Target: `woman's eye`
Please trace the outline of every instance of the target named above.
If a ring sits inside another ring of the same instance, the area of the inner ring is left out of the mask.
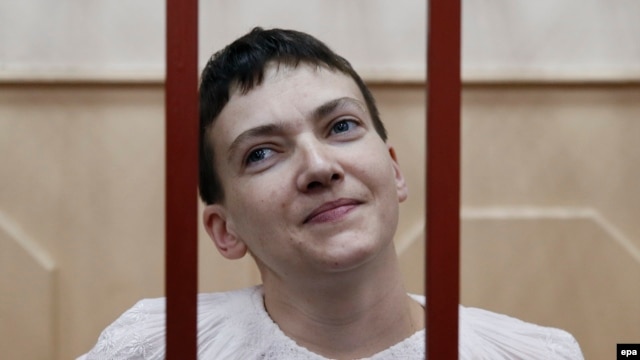
[[[343,120],[336,122],[332,127],[331,132],[334,134],[346,132],[351,130],[355,127],[357,126],[357,122],[353,120]]]
[[[262,161],[263,160],[270,156],[273,151],[273,150],[266,148],[260,148],[250,152],[246,160],[246,164],[250,164]]]

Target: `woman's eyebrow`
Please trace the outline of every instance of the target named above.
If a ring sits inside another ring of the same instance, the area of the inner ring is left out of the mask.
[[[247,130],[238,135],[231,144],[228,150],[228,160],[231,161],[235,152],[237,151],[241,144],[253,138],[262,137],[281,134],[285,133],[287,125],[282,123],[272,123],[258,126]]]
[[[243,143],[248,141],[253,138],[284,134],[289,126],[285,123],[271,123],[254,127],[243,132],[236,137],[231,144],[227,152],[229,162],[233,158],[234,154]],[[343,108],[355,108],[363,113],[367,113],[362,102],[354,98],[348,97],[341,97],[327,102],[319,106],[312,111],[312,117],[316,120],[326,117],[338,109]]]
[[[327,102],[321,105],[314,110],[312,115],[314,119],[320,119],[326,117],[337,109],[345,107],[355,107],[362,112],[366,113],[365,107],[362,102],[356,99],[349,97],[341,97]]]

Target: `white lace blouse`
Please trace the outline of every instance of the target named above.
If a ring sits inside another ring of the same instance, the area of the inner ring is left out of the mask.
[[[314,360],[327,359],[296,344],[294,340],[285,335],[271,319],[264,308],[262,286],[258,286],[239,290],[222,293],[200,294],[198,300],[198,359],[236,359],[240,360],[257,359],[270,360],[297,359]],[[459,312],[460,336],[459,359],[583,359],[579,346],[571,335],[561,330],[534,325],[506,316],[478,309],[461,307]],[[94,348],[77,360],[152,359],[165,359],[165,298],[141,300],[103,331]],[[419,360],[425,359],[425,330],[421,330],[397,344],[372,356],[372,360],[394,359]],[[424,306],[425,300],[424,296],[410,295]]]

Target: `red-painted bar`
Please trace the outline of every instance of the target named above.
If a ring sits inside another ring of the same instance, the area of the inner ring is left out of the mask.
[[[166,358],[170,360],[197,359],[197,233],[198,117],[198,80],[197,57],[198,13],[197,0],[166,0],[166,72],[165,95],[166,139],[166,168],[165,172],[166,186],[165,214],[166,238],[165,258],[166,264],[165,284],[166,290]]]
[[[428,359],[449,360],[458,358],[459,257],[460,169],[460,102],[461,80],[460,76],[461,18],[461,0],[428,0],[429,13],[428,18],[427,109],[427,152],[426,247],[427,346]]]

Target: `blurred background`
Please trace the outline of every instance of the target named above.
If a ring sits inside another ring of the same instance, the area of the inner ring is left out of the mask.
[[[485,0],[463,1],[462,184],[462,303],[504,313],[535,323],[567,329],[579,340],[587,359],[611,358],[616,343],[640,343],[640,145],[640,1],[579,0],[522,2]],[[3,359],[71,359],[91,349],[103,328],[139,299],[164,295],[164,2],[149,0],[80,1],[0,0],[0,347]],[[200,65],[204,64],[211,54],[255,26],[293,28],[311,33],[351,61],[372,88],[410,187],[410,199],[402,205],[396,244],[410,292],[423,293],[426,2],[417,0],[294,1],[204,0],[200,2]],[[200,238],[200,291],[219,291],[248,286],[260,282],[252,260],[229,261],[221,258],[202,230]]]

